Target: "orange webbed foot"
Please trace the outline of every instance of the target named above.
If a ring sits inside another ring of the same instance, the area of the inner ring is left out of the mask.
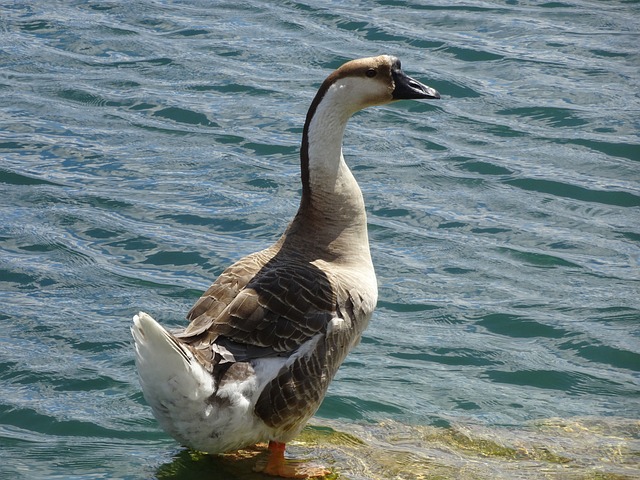
[[[321,467],[307,464],[303,461],[289,460],[285,459],[284,455],[286,444],[270,440],[269,445],[269,456],[265,465],[260,465],[256,466],[255,470],[268,475],[285,478],[309,479],[318,478],[323,478],[330,474],[331,470]]]

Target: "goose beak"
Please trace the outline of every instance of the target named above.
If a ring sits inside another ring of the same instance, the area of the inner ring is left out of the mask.
[[[394,68],[392,74],[395,86],[393,93],[393,100],[412,99],[441,99],[439,92],[435,89],[421,83],[405,74],[402,70]]]

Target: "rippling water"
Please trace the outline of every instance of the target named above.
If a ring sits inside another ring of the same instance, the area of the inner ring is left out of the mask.
[[[196,298],[229,263],[276,240],[296,210],[299,196],[298,144],[306,109],[324,76],[348,59],[384,53],[400,56],[407,72],[442,92],[440,102],[407,102],[361,112],[349,123],[344,152],[365,194],[380,291],[379,306],[362,343],[341,369],[318,415],[314,432],[343,431],[360,440],[329,442],[316,453],[348,478],[424,478],[431,473],[450,478],[588,478],[638,477],[640,417],[640,53],[640,7],[636,1],[608,1],[327,2],[36,1],[0,3],[0,455],[0,476],[11,478],[196,478],[224,469],[215,478],[250,478],[184,451],[159,429],[137,385],[129,328],[131,316],[142,308],[169,326],[178,326]]]

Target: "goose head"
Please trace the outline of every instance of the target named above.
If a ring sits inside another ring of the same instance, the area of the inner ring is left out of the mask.
[[[344,64],[327,77],[319,91],[319,98],[324,97],[327,93],[336,99],[349,116],[358,111],[367,107],[386,104],[397,100],[408,99],[439,99],[440,95],[436,90],[410,77],[402,71],[400,60],[387,54],[375,57],[363,58],[350,61]]]

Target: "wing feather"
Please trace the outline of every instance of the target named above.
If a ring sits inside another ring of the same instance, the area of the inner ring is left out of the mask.
[[[224,271],[216,281],[196,303],[187,316],[191,323],[186,329],[175,334],[184,342],[191,345],[207,357],[207,361],[212,362],[215,351],[206,356],[206,348],[211,346],[221,337],[235,343],[260,348],[247,350],[265,353],[264,347],[271,349],[273,354],[291,353],[315,335],[326,330],[337,309],[336,297],[331,281],[324,272],[311,263],[295,257],[280,258],[263,251],[244,258]]]

